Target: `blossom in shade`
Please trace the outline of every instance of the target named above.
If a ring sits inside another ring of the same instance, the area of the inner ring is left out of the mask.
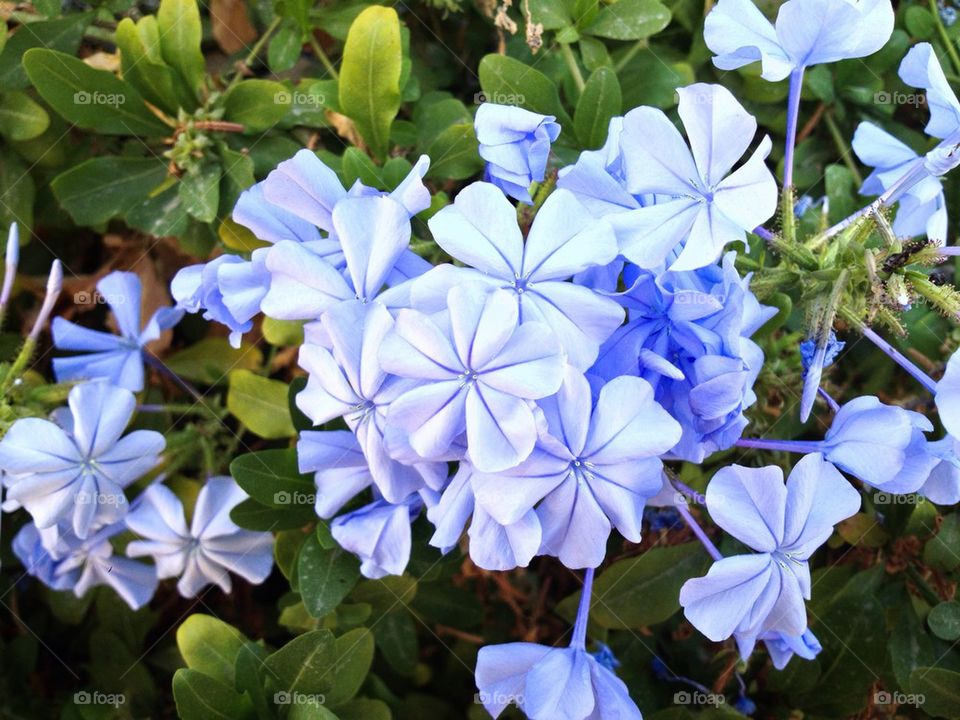
[[[804,370],[804,384],[801,397],[800,414],[801,421],[805,422],[809,416],[820,388],[823,369],[833,363],[836,358],[845,346],[844,342],[837,340],[835,333],[831,330],[820,338],[811,337],[801,342],[799,346],[802,366]]]
[[[612,229],[605,221],[595,219],[567,190],[555,190],[538,211],[525,241],[517,220],[516,211],[501,191],[488,183],[474,183],[460,192],[454,203],[438,212],[428,223],[434,238],[447,254],[476,269],[472,270],[442,264],[416,280],[411,287],[412,305],[427,312],[444,309],[449,288],[471,280],[484,283],[490,287],[506,289],[517,306],[520,322],[539,321],[549,325],[561,342],[570,362],[584,370],[595,360],[599,346],[623,321],[623,310],[612,300],[586,287],[566,281],[573,275],[608,264],[618,256],[618,245]]]
[[[387,421],[409,434],[409,446],[424,459],[440,459],[465,432],[467,457],[477,469],[493,472],[517,465],[531,453],[538,436],[537,419],[529,401],[555,394],[563,379],[564,355],[555,334],[542,322],[519,323],[519,308],[511,292],[501,289],[490,291],[474,283],[451,288],[447,300],[448,312],[432,316],[407,308],[399,311],[393,330],[385,337],[378,357],[383,371],[421,382],[392,401],[388,410]]]
[[[779,467],[750,468],[734,465],[719,470],[707,486],[706,505],[715,523],[756,552],[726,557],[714,563],[705,577],[688,580],[680,591],[680,603],[688,620],[712,641],[721,641],[736,633],[746,638],[777,632],[787,636],[801,636],[807,628],[804,598],[809,599],[811,590],[808,560],[815,550],[829,538],[835,524],[856,513],[860,506],[860,495],[819,452],[805,456],[797,463],[785,484]]]
[[[236,316],[227,305],[218,281],[218,275],[222,268],[229,266],[246,267],[246,262],[237,255],[224,254],[205,264],[196,264],[183,268],[176,274],[171,283],[171,293],[179,308],[189,313],[201,313],[204,319],[222,324],[230,330],[229,340],[232,347],[239,348],[242,335],[253,328],[252,317]]]
[[[115,271],[102,278],[97,285],[97,292],[104,298],[114,315],[120,335],[86,328],[60,317],[54,319],[52,325],[53,340],[55,347],[61,350],[77,351],[85,354],[52,359],[53,369],[58,381],[91,380],[101,379],[135,392],[142,390],[144,383],[143,351],[146,344],[158,339],[163,331],[177,325],[184,311],[163,306],[154,313],[145,326],[141,327],[141,281],[135,273]]]
[[[482,103],[477,111],[474,124],[479,146],[479,154],[486,162],[486,179],[517,200],[530,204],[532,200],[528,190],[531,183],[543,181],[549,156],[551,143],[559,136],[561,129],[554,116],[545,116],[514,106],[501,105],[493,103]]]
[[[296,397],[297,406],[316,424],[320,425],[341,416],[357,436],[377,488],[389,502],[399,502],[424,485],[425,478],[438,489],[446,478],[446,465],[434,463],[402,464],[388,455],[385,439],[386,413],[390,403],[406,390],[411,389],[412,383],[387,374],[380,368],[378,357],[381,344],[395,324],[390,312],[380,303],[343,303],[332,308],[325,314],[322,326],[325,340],[329,341],[330,349],[319,344],[307,342],[300,349],[300,366],[309,373],[307,385]]]
[[[894,16],[891,0],[789,0],[780,6],[774,26],[751,0],[720,0],[705,19],[704,38],[707,45],[715,54],[714,65],[722,70],[733,70],[758,61],[762,63],[762,78],[771,81],[782,80],[795,71],[814,65],[867,56],[881,49],[893,32]]]
[[[934,463],[924,483],[917,492],[936,504],[944,506],[954,505],[960,502],[960,441],[949,435],[941,440],[927,443],[927,450]]]
[[[960,353],[955,352],[948,360],[942,377],[937,384],[935,398],[940,419],[949,434],[955,438],[960,439]]]
[[[123,489],[156,465],[165,446],[164,437],[156,431],[138,430],[122,436],[134,412],[136,403],[132,392],[101,382],[90,382],[73,387],[68,396],[69,413],[62,412],[55,415],[60,424],[37,418],[24,418],[14,422],[0,443],[0,467],[3,471],[8,500],[26,508],[40,530],[60,524],[69,528],[78,539],[83,540],[97,527],[118,521],[126,514],[128,506]]]
[[[923,158],[901,141],[869,122],[862,122],[855,131],[852,147],[861,162],[874,169],[866,179],[860,189],[862,195],[880,195],[891,188],[899,179],[923,162]],[[942,183],[937,177],[928,175],[908,189],[900,198],[897,213],[892,226],[895,234],[902,237],[912,237],[924,235],[940,244],[945,244],[947,229],[947,212]]]
[[[296,447],[300,473],[313,473],[316,488],[315,509],[318,516],[324,519],[332,518],[352,498],[373,484],[373,478],[366,458],[355,434],[348,430],[302,431]]]
[[[71,591],[78,597],[82,597],[91,588],[102,585],[110,586],[134,611],[144,606],[154,594],[158,583],[155,567],[114,554],[110,539],[124,528],[121,524],[106,526],[82,541],[69,531],[62,534],[54,527],[41,530],[32,522],[23,526],[13,540],[12,548],[28,574],[36,578],[49,588],[59,591]]]
[[[811,630],[807,629],[800,635],[789,635],[778,632],[765,632],[758,637],[736,633],[735,637],[741,657],[744,661],[751,655],[758,639],[764,643],[776,669],[782,670],[795,655],[803,659],[812,660],[821,652],[822,646]]]
[[[531,456],[516,467],[497,473],[475,473],[472,483],[477,503],[497,522],[508,527],[524,518],[534,506],[542,528],[541,553],[557,556],[569,568],[597,567],[603,560],[610,531],[614,527],[631,542],[640,542],[644,500],[657,494],[662,486],[662,466],[658,456],[673,447],[680,438],[680,427],[654,399],[652,387],[640,378],[625,376],[611,380],[602,387],[595,405],[592,401],[589,382],[569,365],[559,393],[539,402],[547,422],[547,429]]]
[[[889,493],[909,493],[917,491],[923,485],[937,461],[929,452],[924,432],[933,430],[933,426],[926,417],[919,413],[883,403],[873,396],[862,396],[844,404],[837,413],[822,442],[816,444],[817,449],[833,464],[871,486]]]
[[[621,245],[620,252],[629,260],[644,268],[656,268],[665,263],[673,270],[691,270],[714,263],[729,242],[746,242],[746,234],[771,217],[777,208],[777,185],[764,161],[771,149],[770,137],[764,137],[750,158],[737,169],[730,172],[752,143],[757,127],[756,120],[740,105],[728,89],[718,85],[696,84],[679,89],[679,112],[690,146],[664,112],[647,106],[634,109],[625,116],[621,141],[628,191],[635,195],[656,194],[655,204],[633,210],[631,239]]]
[[[207,585],[216,584],[226,593],[230,592],[232,584],[229,572],[233,572],[253,584],[259,584],[267,578],[273,566],[273,536],[269,533],[240,529],[230,518],[230,511],[248,496],[229,476],[211,477],[201,489],[197,497],[191,522],[188,527],[182,502],[169,488],[160,484],[152,485],[139,497],[125,520],[126,526],[141,538],[127,544],[126,553],[132,557],[149,557],[154,560],[158,578],[179,577],[177,588],[183,597],[194,597]]]
[[[409,560],[412,545],[411,532],[411,522],[421,511],[423,504],[419,494],[413,493],[403,501],[395,504],[381,499],[334,519],[330,526],[331,534],[340,546],[358,556],[361,561],[361,573],[366,577],[375,579],[390,575],[402,575]]]

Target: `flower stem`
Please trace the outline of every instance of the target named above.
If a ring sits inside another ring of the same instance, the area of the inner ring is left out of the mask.
[[[594,576],[595,572],[595,568],[587,568],[584,577],[583,587],[575,621],[572,639],[570,646],[585,649],[586,635],[589,618],[589,614]]]
[[[582,92],[585,86],[585,82],[574,54],[569,44],[565,43],[560,43],[561,50],[565,63],[570,71],[578,91]]]
[[[950,58],[953,66],[956,72],[960,73],[960,56],[957,51],[956,47],[948,34],[940,16],[937,0],[929,0],[930,11],[933,16],[938,32]]]
[[[710,556],[716,561],[723,559],[723,555],[698,523],[684,504],[679,503],[675,505],[678,512],[683,518],[687,525],[704,547]]]
[[[872,342],[898,364],[903,369],[926,388],[931,393],[936,393],[937,383],[919,367],[900,352],[890,343],[882,338],[868,326],[862,325],[860,329],[863,336]]]
[[[314,33],[309,33],[309,42],[310,46],[318,60],[319,60],[333,80],[338,80],[339,76],[333,64],[320,45],[313,34]]]
[[[283,20],[283,16],[278,15],[268,26],[247,55],[242,64],[243,68],[248,68],[256,59],[268,39],[279,26]],[[243,78],[244,74],[241,70],[238,70],[228,85],[228,90],[234,86]]]
[[[863,178],[857,166],[838,126],[831,112],[827,111],[823,116],[825,123],[837,149],[841,156],[841,158],[855,180],[857,185],[863,185]]]
[[[790,74],[787,114],[786,140],[784,158],[784,177],[783,182],[785,190],[793,186],[793,163],[798,121],[800,98],[802,89],[804,69],[800,67]]]
[[[191,384],[179,376],[168,367],[158,358],[147,350],[143,350],[143,356],[147,363],[171,379],[194,399],[200,405],[206,407],[203,395]]]

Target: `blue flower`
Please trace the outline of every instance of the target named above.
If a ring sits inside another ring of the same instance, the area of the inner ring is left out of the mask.
[[[423,505],[420,495],[414,493],[402,502],[395,504],[382,500],[378,500],[359,509],[336,518],[330,525],[331,534],[340,546],[358,556],[361,561],[361,573],[366,577],[375,579],[390,575],[402,575],[409,560],[411,548],[411,522],[419,513]]]
[[[183,268],[176,274],[171,283],[171,293],[179,308],[190,313],[202,312],[204,319],[225,325],[230,331],[229,341],[233,347],[238,348],[243,334],[251,330],[253,326],[252,316],[236,316],[226,304],[224,295],[219,284],[219,273],[224,267],[233,266],[246,268],[248,263],[237,255],[225,254],[205,264],[196,264]]]
[[[144,606],[154,594],[158,581],[155,568],[114,554],[110,539],[124,528],[121,524],[104,527],[85,540],[80,540],[69,531],[62,534],[55,528],[39,529],[32,522],[23,526],[14,539],[12,545],[13,551],[24,566],[26,572],[55,591],[71,591],[80,598],[92,587],[103,585],[111,587],[134,610]]]
[[[569,568],[596,567],[602,562],[611,528],[615,527],[629,541],[640,542],[644,500],[657,494],[662,486],[662,466],[658,456],[673,447],[680,438],[680,427],[654,399],[652,387],[640,378],[625,376],[614,379],[604,385],[594,406],[588,381],[569,365],[562,386],[555,396],[539,401],[547,422],[546,432],[529,458],[516,467],[497,473],[476,473],[471,483],[478,503],[499,523],[508,526],[519,521],[535,506],[542,530],[541,553],[557,556]]]
[[[862,396],[843,405],[837,413],[822,442],[815,443],[817,449],[833,464],[871,486],[889,493],[909,493],[917,491],[924,483],[937,461],[929,452],[924,432],[933,430],[933,426],[922,414],[882,403],[874,396]]]
[[[815,659],[822,649],[821,645],[815,635],[807,628],[801,635],[789,635],[779,632],[770,632],[762,633],[759,637],[740,633],[735,634],[741,658],[745,660],[752,654],[757,640],[764,642],[775,668],[779,670],[784,669],[791,659],[795,655],[807,660]]]
[[[569,647],[559,648],[524,642],[484,647],[478,653],[475,676],[479,693],[479,700],[493,717],[497,718],[509,704],[516,704],[532,720],[642,720],[642,716],[630,697],[626,685],[611,670],[609,649],[602,645],[599,653],[594,654],[587,652],[585,645],[593,576],[593,571],[588,569]]]
[[[800,411],[800,418],[804,423],[809,416],[820,388],[823,369],[832,363],[845,346],[845,342],[838,341],[832,329],[820,344],[813,336],[801,342],[799,346],[801,361],[804,371],[804,384],[801,398]]]
[[[749,637],[775,632],[798,637],[806,630],[805,598],[810,598],[810,573],[807,561],[816,549],[830,537],[835,524],[857,512],[860,506],[860,496],[838,471],[819,454],[814,453],[799,460],[785,485],[779,467],[749,468],[735,465],[721,469],[709,483],[706,493],[707,507],[715,523],[756,552],[724,558],[714,563],[706,576],[687,581],[680,591],[680,603],[688,620],[712,641],[721,641],[736,633]]]
[[[949,435],[945,438],[927,444],[927,450],[934,463],[924,483],[917,492],[936,504],[944,506],[949,506],[960,503],[960,441]]]
[[[177,324],[183,315],[182,311],[167,307],[159,308],[142,329],[140,318],[142,285],[136,273],[116,271],[107,275],[98,282],[97,291],[105,300],[114,314],[120,335],[89,329],[59,317],[52,321],[53,344],[60,350],[85,351],[83,355],[53,359],[53,369],[59,382],[83,379],[102,379],[120,387],[136,392],[143,389],[144,379],[143,356],[145,344],[159,339],[161,332]]]
[[[522,202],[531,204],[532,200],[528,190],[531,183],[543,181],[552,142],[560,135],[561,127],[555,121],[556,117],[540,115],[518,107],[484,103],[478,108],[475,119],[475,129],[479,144],[479,154],[486,162],[486,178],[510,196]]]
[[[924,131],[930,136],[944,140],[955,133],[960,126],[960,103],[946,78],[932,46],[928,43],[918,43],[909,50],[901,62],[898,73],[903,81],[910,86],[924,89],[926,93],[926,104],[929,108],[930,116]]]
[[[782,80],[795,71],[814,65],[867,56],[881,49],[890,37],[894,23],[894,15],[890,0],[790,0],[781,5],[774,26],[750,0],[720,0],[705,19],[704,38],[707,45],[716,55],[712,61],[721,70],[733,70],[758,61],[762,62],[762,78],[772,81]]]
[[[625,116],[621,143],[628,190],[633,194],[656,194],[656,204],[633,210],[631,239],[619,248],[626,258],[644,268],[656,268],[666,262],[674,270],[691,270],[715,263],[727,243],[746,242],[746,233],[774,215],[777,203],[777,185],[764,161],[771,149],[770,137],[764,137],[756,151],[736,171],[730,172],[754,139],[757,121],[742,107],[728,90],[718,85],[696,84],[679,89],[679,114],[689,137],[690,148],[670,119],[662,111],[648,107],[635,108]]]
[[[937,384],[935,397],[937,408],[941,421],[948,433],[955,438],[960,439],[960,352],[955,352],[948,360],[942,377]]]
[[[168,488],[159,484],[152,485],[140,495],[125,520],[126,526],[142,538],[130,542],[125,550],[130,557],[150,557],[155,561],[158,578],[180,577],[177,587],[183,597],[194,597],[207,585],[216,584],[227,594],[231,589],[230,571],[255,584],[263,583],[273,567],[273,537],[270,533],[249,531],[236,526],[230,518],[230,511],[248,496],[230,477],[211,477],[199,491],[189,527],[186,522],[183,505],[177,496]]]
[[[494,472],[514,466],[530,455],[537,438],[537,421],[529,401],[555,394],[563,379],[564,356],[557,338],[547,325],[539,322],[519,323],[519,307],[512,292],[500,289],[490,292],[474,283],[450,289],[447,302],[449,312],[433,316],[409,309],[399,310],[393,331],[384,338],[379,355],[381,368],[391,374],[422,381],[390,403],[387,421],[409,434],[409,446],[424,459],[442,459],[453,443],[466,433],[466,455],[479,470]]]
[[[477,270],[468,270],[450,265],[441,265],[414,281],[411,289],[412,307],[428,312],[440,310],[445,306],[448,290],[469,280],[481,281],[490,286],[508,289],[518,309],[521,322],[536,320],[547,324],[558,337],[571,363],[582,369],[589,367],[596,357],[599,346],[623,322],[623,311],[615,302],[585,287],[565,281],[575,274],[612,262],[618,254],[617,242],[607,222],[597,220],[566,190],[557,190],[550,195],[538,212],[525,242],[517,220],[515,209],[500,191],[488,183],[474,183],[459,193],[453,205],[445,207],[428,222],[435,241],[450,255]]]
[[[683,437],[671,454],[698,463],[708,454],[731,446],[740,436],[747,422],[742,412],[756,400],[752,387],[763,364],[763,352],[750,338],[777,310],[761,305],[749,289],[750,275],[741,278],[735,267],[735,253],[728,252],[720,266],[709,266],[696,271],[651,273],[629,265],[623,276],[629,290],[616,298],[627,308],[628,321],[605,343],[588,375],[607,381],[622,374],[639,375],[656,387],[656,399],[682,425]]]
[[[526,567],[539,550],[542,534],[540,523],[535,511],[531,509],[510,525],[501,525],[483,507],[476,504],[472,484],[474,470],[467,461],[461,461],[457,473],[451,478],[441,494],[439,501],[427,510],[427,517],[435,526],[436,530],[429,543],[445,553],[457,545],[467,519],[472,519],[468,532],[470,557],[475,564],[484,569],[494,571]]]
[[[368,462],[354,433],[346,430],[330,431],[302,431],[297,444],[298,467],[301,473],[313,473],[316,488],[315,509],[318,516],[324,519],[330,519],[355,496],[374,483]]]
[[[860,189],[862,195],[881,195],[915,167],[923,164],[924,160],[905,144],[880,128],[868,122],[861,122],[854,135],[852,146],[859,159],[866,165],[875,168],[866,179]],[[900,198],[892,229],[898,236],[913,237],[926,234],[928,238],[942,244],[946,241],[947,213],[942,184],[938,178],[928,175],[907,190]]]
[[[135,410],[135,398],[131,392],[102,382],[92,382],[76,386],[70,392],[68,401],[70,414],[61,413],[56,417],[65,427],[37,418],[26,418],[15,421],[0,443],[0,467],[3,471],[8,500],[25,507],[41,530],[60,524],[68,525],[79,539],[84,540],[97,527],[118,521],[126,514],[128,505],[122,490],[156,465],[166,442],[161,434],[147,430],[138,430],[121,437]]]

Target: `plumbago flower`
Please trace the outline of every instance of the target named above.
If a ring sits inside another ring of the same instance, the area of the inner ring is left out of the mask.
[[[476,283],[451,288],[447,297],[447,311],[431,316],[412,309],[399,310],[393,330],[384,338],[378,358],[384,371],[420,382],[394,400],[388,410],[388,422],[409,434],[409,446],[424,459],[443,459],[455,441],[466,434],[466,456],[477,469],[494,472],[513,467],[530,455],[538,436],[538,421],[529,401],[548,397],[558,390],[563,378],[564,354],[554,333],[543,322],[519,322],[519,308],[513,293],[499,288],[491,292]]]
[[[409,560],[412,545],[411,534],[411,523],[419,514],[424,504],[416,492],[397,504],[379,500],[337,518],[330,525],[331,535],[342,547],[358,556],[361,561],[361,573],[366,577],[375,579],[390,575],[402,575]]]
[[[622,374],[639,375],[654,386],[657,400],[680,424],[684,435],[670,454],[698,463],[708,454],[730,447],[740,436],[747,422],[742,412],[756,401],[752,388],[763,364],[763,352],[750,338],[777,310],[761,305],[749,289],[750,275],[741,278],[735,267],[735,253],[726,253],[721,266],[710,266],[696,271],[653,273],[629,265],[623,276],[629,289],[615,298],[627,309],[628,319],[602,347],[597,361],[587,374],[592,379],[610,380]]]
[[[680,114],[690,143],[689,149],[680,132],[662,111],[647,107],[635,108],[624,117],[621,145],[628,190],[635,195],[656,194],[656,203],[631,211],[631,238],[619,248],[627,259],[648,270],[667,262],[671,270],[691,270],[715,263],[725,246],[732,242],[746,243],[746,234],[771,217],[777,208],[777,183],[764,162],[771,149],[771,140],[766,136],[748,160],[731,174],[731,170],[751,144],[757,128],[756,120],[739,104],[729,90],[718,85],[696,84],[678,89]]]
[[[517,107],[483,102],[477,110],[474,124],[479,146],[479,154],[486,162],[486,178],[508,195],[530,205],[532,201],[529,191],[530,183],[543,181],[552,142],[559,136],[561,129],[554,116],[545,116]]]
[[[83,352],[87,354],[52,359],[53,369],[58,381],[63,382],[83,379],[90,380],[102,379],[120,387],[136,392],[143,390],[144,380],[143,356],[145,345],[158,339],[163,331],[175,326],[183,316],[183,310],[167,307],[159,308],[142,328],[140,320],[142,287],[140,279],[135,273],[117,271],[107,275],[98,282],[97,291],[106,301],[115,316],[120,336],[83,327],[60,317],[54,319],[52,325],[53,343],[58,349]]]
[[[135,506],[125,518],[126,526],[142,538],[128,543],[126,550],[128,557],[152,557],[158,578],[180,577],[177,587],[183,597],[194,597],[207,585],[216,584],[227,594],[231,589],[230,571],[253,584],[263,583],[273,567],[273,537],[271,533],[245,530],[236,526],[230,518],[230,511],[249,496],[228,476],[209,478],[199,492],[189,528],[181,501],[171,490],[161,484],[153,484],[138,497]]]
[[[746,638],[755,638],[768,633],[781,633],[786,636],[802,636],[807,629],[804,599],[810,598],[809,558],[829,537],[837,523],[856,513],[860,506],[860,496],[835,468],[816,452],[799,460],[785,484],[779,467],[749,468],[735,465],[719,470],[707,487],[706,504],[712,518],[720,527],[754,550],[756,554],[730,556],[715,562],[705,577],[688,580],[681,589],[680,603],[688,620],[712,641],[721,641],[736,633]]]
[[[309,373],[306,388],[296,396],[296,404],[315,424],[321,425],[341,415],[358,438],[369,467],[370,474],[378,489],[389,502],[400,502],[426,483],[438,489],[446,479],[446,465],[442,463],[422,463],[406,465],[388,456],[385,438],[387,408],[399,395],[412,388],[412,383],[387,374],[380,367],[378,356],[383,339],[393,330],[394,321],[389,311],[377,302],[365,304],[347,302],[334,307],[325,313],[322,329],[331,349],[308,340],[301,348],[299,363]]]
[[[644,500],[657,494],[662,487],[662,465],[658,456],[673,447],[680,438],[681,428],[654,399],[651,385],[639,378],[625,376],[613,379],[602,387],[594,406],[589,384],[583,375],[569,366],[558,394],[539,402],[548,424],[533,454],[519,465],[499,473],[475,473],[471,481],[477,503],[497,522],[508,527],[520,521],[534,506],[542,532],[540,552],[557,556],[568,568],[595,567],[602,562],[612,526],[631,542],[640,542]]]
[[[341,200],[388,197],[405,209],[406,220],[430,205],[430,194],[421,181],[430,163],[424,155],[392,193],[382,193],[357,181],[349,191],[343,187],[333,170],[327,166],[310,150],[302,150],[271,172],[266,179],[241,194],[233,214],[234,220],[272,246],[255,250],[248,261],[236,255],[223,255],[207,263],[183,268],[173,280],[171,291],[179,306],[190,312],[203,311],[205,318],[226,325],[231,331],[230,342],[238,347],[242,334],[251,330],[253,317],[260,312],[278,311],[277,319],[289,319],[286,314],[303,312],[302,306],[287,307],[286,302],[302,293],[312,309],[304,316],[295,319],[316,319],[329,303],[327,297],[330,292],[343,293],[349,290],[332,278],[328,265],[343,276],[350,259],[343,252],[343,242],[354,247],[355,233],[342,241],[334,220],[334,210]],[[382,279],[393,285],[425,272],[430,265],[404,247]],[[319,273],[320,287],[314,287],[311,273]],[[277,290],[268,301],[267,296],[275,279]],[[273,268],[267,266],[270,255],[274,255]],[[346,272],[346,283],[355,280]]]
[[[453,204],[439,211],[428,223],[437,245],[454,258],[472,266],[474,271],[443,264],[415,280],[410,290],[413,307],[429,311],[442,311],[450,288],[471,280],[510,290],[522,323],[533,320],[545,323],[558,337],[570,362],[582,370],[595,360],[599,346],[623,322],[623,310],[613,301],[587,287],[565,281],[575,274],[612,262],[618,255],[617,241],[609,224],[595,219],[568,191],[558,190],[551,194],[537,213],[525,242],[517,221],[516,210],[498,189],[487,183],[475,183],[460,191]]]
[[[893,32],[894,16],[891,0],[789,0],[780,6],[774,26],[750,0],[720,0],[705,19],[704,38],[707,45],[716,55],[712,61],[721,70],[733,70],[758,61],[762,63],[762,78],[771,81],[782,80],[792,73],[814,65],[867,56],[881,49]]]
[[[157,572],[154,567],[115,555],[110,539],[125,529],[122,523],[112,524],[102,528],[84,540],[80,540],[71,532],[59,533],[56,528],[38,529],[34,522],[24,525],[13,540],[13,550],[27,572],[55,591],[72,591],[79,599],[91,588],[101,585],[109,586],[134,610],[146,605],[154,593],[158,584]]]
[[[480,700],[492,717],[497,718],[509,704],[517,704],[531,720],[642,720],[641,714],[630,698],[626,685],[613,673],[609,648],[601,647],[599,652],[592,654],[586,651],[586,634],[594,570],[588,570],[586,576],[570,645],[564,649],[524,642],[481,647],[477,660],[476,677]]]
[[[123,490],[157,464],[166,441],[160,433],[148,430],[137,430],[122,436],[135,410],[135,397],[130,391],[100,382],[90,382],[73,387],[68,396],[69,413],[57,413],[56,418],[60,424],[37,418],[22,418],[12,425],[0,443],[0,466],[3,470],[8,502],[25,507],[40,530],[60,524],[69,528],[79,540],[84,540],[98,527],[116,522],[126,514],[128,506]]]

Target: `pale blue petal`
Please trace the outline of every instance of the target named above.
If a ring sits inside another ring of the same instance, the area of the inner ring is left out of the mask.
[[[635,195],[647,193],[670,195],[699,195],[697,188],[698,171],[689,149],[679,131],[662,111],[648,107],[640,107],[625,114],[622,140],[623,156],[628,190]]]
[[[120,333],[124,336],[130,338],[137,338],[140,334],[140,320],[142,287],[140,279],[135,273],[129,272],[114,271],[102,278],[97,285],[98,291],[113,311]]]
[[[789,0],[780,7],[776,23],[776,31],[781,44],[798,68],[871,55],[882,48],[890,37],[894,23],[894,14],[890,0],[860,0],[856,4],[844,0]]]
[[[261,309],[267,316],[283,320],[314,320],[335,303],[355,297],[354,293],[337,269],[302,245],[291,241],[283,241],[273,246],[267,256],[266,265],[271,275],[270,289],[262,300]]]
[[[537,423],[528,403],[522,399],[478,383],[469,388],[466,395],[465,410],[468,456],[475,469],[484,472],[497,472],[516,466],[530,455],[537,438]]]
[[[860,509],[861,502],[860,495],[840,473],[817,452],[803,457],[794,467],[786,483],[787,492],[785,521],[781,548],[792,556],[805,561],[831,536],[835,525],[853,515]]]
[[[261,184],[263,188],[264,197],[271,203],[327,231],[333,228],[332,215],[335,204],[348,195],[333,170],[328,167],[310,150],[302,149],[292,158],[280,163]]]
[[[757,122],[725,87],[716,84],[696,83],[677,90],[679,98],[678,111],[686,132],[699,175],[708,188],[716,187],[730,171],[750,145],[756,132]]]
[[[98,457],[117,442],[133,415],[137,401],[132,392],[100,382],[79,384],[70,391],[68,401],[74,420],[73,434],[79,448],[90,457]]]
[[[271,203],[265,198],[263,181],[242,192],[232,212],[232,216],[235,222],[248,228],[258,239],[271,243],[276,243],[286,239],[300,242],[308,242],[320,239],[320,234],[316,226],[299,215]]]
[[[908,51],[899,68],[899,74],[902,80],[909,85],[924,89],[926,93],[926,103],[929,108],[930,116],[925,131],[931,136],[943,139],[952,134],[960,125],[960,103],[946,78],[930,43],[919,43]]]
[[[720,0],[706,17],[704,24],[704,39],[707,45],[716,55],[713,59],[714,65],[721,70],[734,70],[759,60],[762,64],[762,77],[769,81],[778,81],[787,77],[793,69],[793,62],[781,46],[776,31],[773,26],[751,0]]]
[[[726,531],[753,549],[762,552],[773,552],[783,544],[786,506],[788,495],[780,468],[773,466],[754,468],[732,465],[721,469],[714,475],[707,487],[706,494],[707,507],[714,522]]]
[[[497,718],[510,703],[521,705],[525,698],[526,677],[531,668],[551,652],[563,652],[546,646],[530,643],[511,643],[500,645],[481,647],[478,653],[476,668],[476,680],[480,701],[493,717]]]
[[[332,216],[334,227],[341,242],[349,273],[358,298],[365,301],[373,299],[385,284],[399,257],[408,246],[411,232],[409,216],[401,204],[388,197],[349,198],[337,204]]]
[[[572,648],[554,649],[532,667],[527,676],[524,694],[523,710],[531,720],[574,720],[591,717],[595,706],[595,698],[592,689],[588,656],[585,651]]]
[[[468,532],[470,539],[469,553],[472,560],[478,567],[491,571],[505,571],[520,567],[526,567],[539,549],[541,542],[541,527],[535,511],[529,510],[515,523],[505,526],[498,523],[482,507],[477,507]]]

